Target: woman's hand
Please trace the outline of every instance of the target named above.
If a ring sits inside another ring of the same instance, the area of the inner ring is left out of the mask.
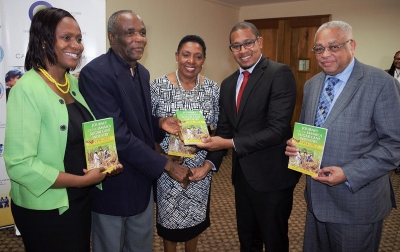
[[[118,162],[116,166],[112,169],[114,170],[109,171],[105,174],[108,174],[106,175],[110,177],[115,176],[123,172],[123,166],[122,164]]]
[[[103,180],[104,180],[107,175],[107,173],[103,172],[106,170],[103,168],[94,168],[90,170],[84,169],[83,170],[84,174],[85,175],[81,176],[83,180],[83,185],[79,187],[84,187],[92,185],[98,184]]]
[[[59,172],[59,174],[57,178],[51,187],[52,188],[78,188],[85,187],[97,184],[101,182],[105,178],[107,174],[105,173],[104,172],[105,168],[95,168],[88,171],[87,169],[83,169],[84,175],[77,175],[64,172]]]
[[[192,170],[190,171],[194,174],[188,178],[190,179],[188,180],[193,181],[197,181],[201,180],[206,177],[210,170],[212,169],[213,165],[209,162],[206,160],[203,165],[203,166],[190,169]]]

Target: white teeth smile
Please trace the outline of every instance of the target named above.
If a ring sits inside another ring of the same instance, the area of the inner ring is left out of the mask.
[[[77,54],[69,53],[65,53],[66,55],[76,58],[78,58],[78,55]]]
[[[189,71],[194,71],[195,69],[196,68],[191,68],[187,67],[185,68]]]
[[[241,57],[242,60],[245,60],[251,57],[249,56],[245,56],[247,57]]]

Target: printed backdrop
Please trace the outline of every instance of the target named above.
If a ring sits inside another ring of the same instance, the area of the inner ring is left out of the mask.
[[[83,41],[85,48],[83,55],[83,59],[80,68],[74,71],[77,72],[92,59],[106,52],[106,39],[105,0],[52,0],[44,1],[22,0],[0,0],[0,11],[1,15],[0,26],[0,228],[5,226],[12,225],[13,221],[9,205],[10,201],[9,193],[10,187],[10,181],[5,169],[3,153],[7,146],[4,146],[4,135],[6,127],[6,91],[5,76],[8,71],[16,69],[23,73],[26,50],[28,43],[31,19],[35,13],[44,8],[55,7],[67,10],[74,16],[80,26],[83,36]]]

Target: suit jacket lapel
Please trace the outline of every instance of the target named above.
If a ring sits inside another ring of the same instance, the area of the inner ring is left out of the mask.
[[[237,70],[231,77],[231,79],[227,82],[228,86],[229,84],[227,96],[228,94],[228,100],[230,104],[227,111],[226,110],[227,117],[231,118],[232,119],[231,121],[237,120],[236,119],[237,115],[236,110],[236,88],[237,80],[239,76],[239,70]]]
[[[150,136],[152,135],[146,114],[146,110],[144,109],[143,104],[138,96],[139,95],[136,91],[133,85],[132,77],[130,73],[126,72],[130,70],[120,67],[114,68],[115,74],[119,82],[119,85],[125,95],[125,99],[129,101],[133,115],[136,119],[135,120],[139,123],[142,130],[146,135]],[[118,60],[116,55],[113,55],[113,65],[118,67],[121,63]],[[143,97],[144,102],[148,101]],[[144,91],[144,87],[142,86],[142,90]],[[143,85],[142,80],[141,85]],[[142,120],[147,120],[147,121]]]
[[[311,109],[310,109],[306,111],[308,114],[306,117],[311,119],[312,122],[309,123],[312,125],[314,125],[315,117],[316,117],[316,113],[318,106],[321,93],[322,87],[324,84],[325,75],[324,73],[320,73],[317,80],[317,86],[316,88],[312,88],[311,91],[309,99],[311,102]]]
[[[261,77],[264,73],[264,69],[266,68],[268,64],[268,60],[264,57],[262,55],[262,57],[251,73],[245,88],[242,95],[238,112],[236,116],[236,126],[239,121],[243,112],[245,106],[253,89],[258,82]],[[234,108],[236,108],[236,101],[235,104]],[[236,81],[237,83],[237,78]],[[236,89],[236,84],[235,87]]]
[[[331,110],[328,117],[323,126],[325,127],[329,127],[337,118],[340,114],[348,105],[353,97],[360,86],[362,82],[358,81],[363,77],[363,72],[360,66],[359,65],[357,60],[356,60],[353,71],[352,72],[344,88]]]
[[[152,130],[150,126],[152,125],[151,120],[151,106],[150,87],[150,83],[145,82],[144,74],[142,68],[144,68],[141,64],[137,63],[137,74],[139,74],[139,79],[141,87],[142,94],[137,94],[142,96],[142,99],[143,103],[141,103],[142,107],[141,112],[142,110],[149,126],[145,128],[148,129],[148,133],[152,134]],[[148,106],[145,105],[150,105]]]

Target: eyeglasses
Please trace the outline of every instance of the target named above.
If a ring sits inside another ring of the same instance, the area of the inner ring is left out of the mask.
[[[400,58],[394,58],[394,61],[400,61]]]
[[[325,49],[327,49],[331,52],[337,52],[346,44],[351,41],[353,41],[354,40],[350,39],[339,45],[335,45],[327,47],[315,46],[312,49],[312,50],[314,53],[315,54],[320,54],[324,53]]]
[[[249,49],[254,47],[255,43],[258,39],[259,37],[255,38],[257,39],[247,41],[242,44],[232,44],[229,46],[230,50],[235,52],[240,51],[242,46],[246,49]]]

